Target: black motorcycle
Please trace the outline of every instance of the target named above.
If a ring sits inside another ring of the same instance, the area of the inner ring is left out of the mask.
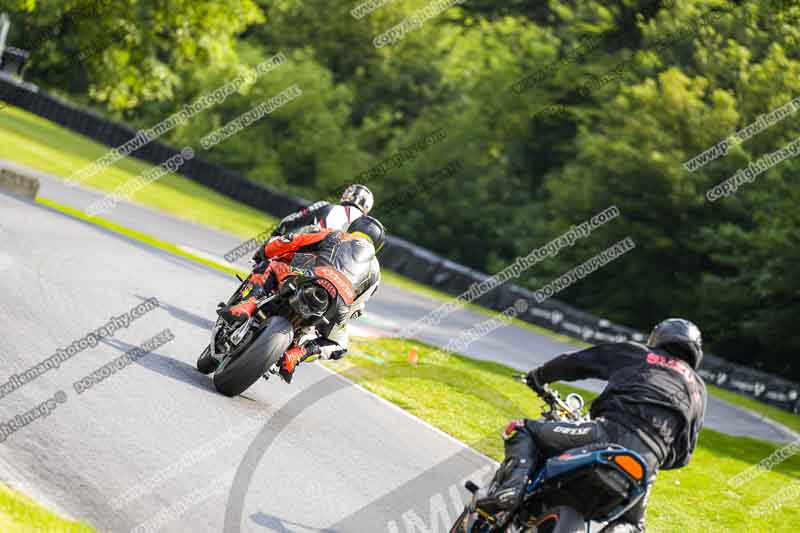
[[[636,452],[617,445],[597,444],[569,450],[558,456],[549,459],[534,471],[517,508],[491,516],[476,507],[480,488],[470,480],[464,485],[474,496],[451,529],[449,533],[566,533],[591,532],[591,522],[609,523],[635,505],[644,494],[647,486],[647,464]],[[542,412],[542,420],[561,422],[584,422],[590,420],[589,415],[581,413],[585,403],[580,395],[570,394],[563,401],[557,392],[545,386],[545,393],[540,395],[546,405]],[[500,480],[494,479],[488,491],[493,490]],[[521,382],[526,382],[524,375],[515,375]]]
[[[318,266],[308,269],[298,269],[281,263],[275,270],[276,274],[274,288],[256,300],[256,310],[246,322],[237,326],[231,326],[224,320],[218,317],[212,332],[211,342],[197,360],[197,369],[204,374],[213,374],[214,388],[223,395],[231,397],[242,393],[262,377],[266,379],[279,372],[282,356],[296,339],[302,344],[304,335],[310,335],[317,325],[324,325],[336,320],[343,307],[353,304],[354,290],[347,278],[336,270],[327,266]],[[241,284],[226,305],[235,305],[253,294],[254,286],[247,280],[240,279]],[[256,271],[264,271],[264,264],[256,266]]]

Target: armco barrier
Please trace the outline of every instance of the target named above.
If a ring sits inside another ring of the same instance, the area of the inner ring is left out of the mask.
[[[505,284],[478,298],[476,303],[498,311],[506,309],[521,297],[530,303],[527,312],[519,318],[553,331],[588,342],[610,342],[628,340],[641,342],[646,339],[641,333],[596,317],[551,298],[540,304],[536,303],[532,291],[510,284]],[[34,85],[18,83],[0,74],[0,99],[87,136],[110,147],[120,146],[137,134],[135,130],[113,122],[91,111],[81,109],[41,92]],[[385,268],[454,296],[464,293],[472,284],[484,281],[489,276],[451,261],[398,237],[389,237],[381,255],[381,263]],[[184,164],[179,170],[182,175],[236,200],[281,218],[311,202],[304,200],[252,182],[220,166],[195,158]],[[800,412],[800,385],[708,355],[701,371],[704,378],[722,387],[736,391],[794,412]],[[157,142],[150,142],[132,154],[136,158],[157,165],[177,154],[176,150]]]

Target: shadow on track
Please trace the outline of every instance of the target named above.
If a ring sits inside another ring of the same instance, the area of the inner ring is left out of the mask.
[[[176,359],[159,354],[155,352],[150,352],[145,356],[137,360],[136,364],[162,375],[183,383],[188,384],[211,394],[218,395],[208,377],[199,373],[194,366],[188,364]],[[102,340],[103,343],[123,353],[136,347],[135,346],[120,340],[111,338]]]

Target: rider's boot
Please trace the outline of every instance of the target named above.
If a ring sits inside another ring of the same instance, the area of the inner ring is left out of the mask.
[[[252,297],[236,305],[220,307],[217,311],[217,314],[231,326],[237,326],[243,323],[250,318],[255,311],[257,298],[256,297]]]
[[[237,326],[243,323],[251,317],[256,308],[255,303],[259,297],[265,294],[274,283],[274,278],[270,268],[266,268],[264,272],[255,272],[250,276],[248,280],[250,284],[249,298],[241,303],[230,306],[220,306],[217,310],[218,315],[223,318],[226,322],[232,326]]]
[[[536,447],[532,436],[522,420],[515,420],[509,424],[503,434],[506,458],[497,471],[486,495],[478,495],[475,506],[479,509],[490,514],[514,509],[520,502],[533,467],[533,458],[537,456]]]
[[[491,515],[504,511],[509,511],[518,506],[528,481],[531,468],[531,461],[526,458],[507,458],[501,465],[496,474],[490,490],[486,495],[477,497],[475,507]]]
[[[281,376],[287,383],[291,383],[296,366],[308,353],[305,347],[298,346],[294,346],[285,351],[279,372]]]

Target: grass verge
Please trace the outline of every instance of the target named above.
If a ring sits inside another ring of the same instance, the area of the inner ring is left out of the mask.
[[[43,508],[25,496],[4,486],[0,485],[0,530],[4,533],[97,533],[87,525],[66,520]]]
[[[510,419],[523,417],[538,418],[542,403],[523,385],[510,378],[513,369],[495,363],[475,360],[456,355],[438,356],[435,348],[417,342],[382,338],[378,339],[354,339],[350,355],[343,360],[325,365],[489,456],[498,460],[502,458],[502,441],[500,433]],[[753,439],[729,436],[707,429],[702,432],[697,450],[689,466],[679,470],[660,472],[648,512],[648,532],[795,532],[800,521],[800,457],[794,456],[739,488],[730,487],[727,480],[773,453],[777,445]],[[771,495],[781,496],[779,505],[756,518],[749,513],[765,508],[763,501]],[[407,352],[413,346],[418,346],[419,362],[414,366],[407,363]],[[577,391],[571,387],[560,384],[556,387],[563,392]],[[588,401],[593,395],[581,391]]]
[[[0,113],[0,157],[38,170],[56,177],[67,178],[73,172],[90,164],[109,151],[108,147],[23,110],[9,106]],[[212,227],[243,237],[249,238],[274,225],[275,218],[249,206],[244,205],[180,175],[169,174],[133,193],[131,201],[168,213],[180,218]],[[110,192],[153,166],[128,156],[85,181],[83,185],[105,192]]]

